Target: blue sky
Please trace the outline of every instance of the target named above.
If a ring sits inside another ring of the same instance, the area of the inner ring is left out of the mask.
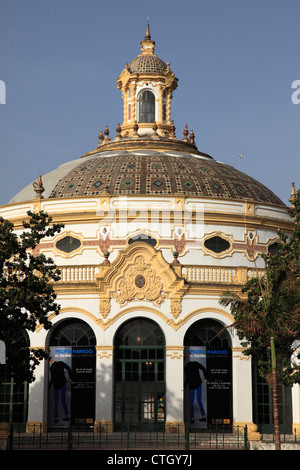
[[[292,103],[292,83],[300,78],[299,54],[300,36],[300,0],[98,0],[0,0],[0,79],[6,84],[6,104],[0,104],[0,205],[5,204],[19,191],[38,177],[97,147],[99,130],[108,125],[113,138],[118,121],[122,124],[123,112],[121,93],[116,86],[116,79],[127,63],[140,53],[140,41],[144,38],[148,16],[150,21],[151,35],[156,44],[155,53],[166,62],[170,62],[179,83],[173,97],[172,111],[177,137],[181,139],[185,124],[194,130],[198,149],[225,163],[238,167],[239,154],[243,154],[240,169],[269,187],[287,204],[293,180],[298,190],[300,186],[300,104]]]

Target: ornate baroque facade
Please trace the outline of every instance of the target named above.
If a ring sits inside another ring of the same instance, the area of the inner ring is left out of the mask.
[[[95,427],[106,423],[111,431],[122,418],[138,422],[160,421],[169,430],[171,425],[182,426],[188,420],[184,404],[184,354],[186,346],[227,347],[231,349],[230,386],[227,422],[248,425],[252,438],[256,440],[260,416],[253,398],[254,385],[251,358],[243,356],[243,349],[234,331],[227,329],[223,344],[216,332],[232,323],[231,313],[220,307],[219,298],[227,288],[238,292],[247,279],[264,269],[260,255],[275,247],[278,227],[287,233],[293,228],[285,204],[271,191],[254,179],[198,150],[193,131],[186,126],[180,139],[171,118],[171,101],[178,82],[170,67],[155,55],[153,42],[148,26],[145,38],[141,43],[141,53],[126,66],[116,82],[123,98],[123,123],[116,126],[116,135],[112,138],[107,126],[100,133],[97,148],[78,159],[64,164],[23,190],[8,204],[0,208],[0,214],[14,223],[16,230],[20,230],[28,210],[43,210],[65,225],[63,232],[42,242],[36,251],[52,256],[61,270],[61,280],[56,286],[61,312],[52,318],[53,328],[48,332],[40,329],[29,335],[30,347],[95,346],[95,385],[93,389],[94,414],[91,421]],[[49,365],[42,363],[37,370],[37,380],[29,388],[27,425],[41,423],[45,426],[51,424],[48,393]],[[292,404],[289,413],[294,427],[299,425],[299,388],[292,389]],[[83,345],[79,339],[67,340],[67,331],[74,333],[87,327],[93,340]],[[136,331],[146,332],[155,339],[148,342],[137,335]],[[155,403],[162,396],[165,404],[163,410],[157,413]],[[203,339],[203,343],[192,343],[193,334]],[[143,363],[142,355],[147,349],[148,357]],[[125,402],[135,400],[130,410]],[[150,356],[155,348],[157,356]],[[140,351],[139,356],[134,356],[134,351]],[[59,339],[64,333],[65,341]]]

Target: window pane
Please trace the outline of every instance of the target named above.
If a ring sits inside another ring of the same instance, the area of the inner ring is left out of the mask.
[[[144,123],[152,123],[155,119],[155,99],[154,95],[151,91],[145,90],[147,91],[142,91],[139,96],[139,122]]]

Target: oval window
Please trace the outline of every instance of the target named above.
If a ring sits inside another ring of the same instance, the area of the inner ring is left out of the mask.
[[[208,239],[204,242],[204,246],[208,249],[216,253],[220,253],[226,251],[230,248],[230,243],[226,240],[221,237],[217,236]]]
[[[81,245],[81,244],[80,240],[71,236],[67,236],[57,241],[56,246],[57,249],[66,253],[70,253],[73,251],[77,250]]]
[[[279,253],[279,246],[280,246],[278,242],[277,242],[270,244],[268,247],[268,253],[272,255],[278,255]]]

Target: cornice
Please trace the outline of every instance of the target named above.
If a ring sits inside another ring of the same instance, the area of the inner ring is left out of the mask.
[[[294,221],[275,217],[260,215],[250,215],[242,213],[237,213],[225,211],[205,211],[203,217],[203,223],[207,225],[243,227],[243,228],[254,229],[268,230],[277,232],[279,229],[290,234],[295,226]],[[72,212],[69,207],[66,211],[58,212],[51,211],[49,214],[52,218],[53,223],[62,223],[66,226],[72,224],[84,224],[101,223],[101,219],[107,221],[109,216],[109,211],[89,210],[83,210],[79,212]],[[13,223],[16,230],[23,229],[23,221],[28,221],[28,216],[24,214],[23,216],[12,217],[8,219]],[[136,219],[137,214],[130,216],[126,211],[118,210],[119,221],[125,220],[129,223]],[[52,205],[58,202],[66,202],[66,199],[60,198],[52,198],[50,199],[43,199],[43,204],[48,203]],[[174,223],[178,219],[176,210],[170,210],[170,223]],[[151,215],[149,209],[149,216],[143,220],[139,215],[139,221],[148,224],[151,222]],[[195,222],[198,220],[195,211],[191,211],[191,222]],[[89,197],[84,198],[71,198],[76,208],[76,199],[92,199]],[[161,196],[151,196],[152,200],[156,198],[161,199]],[[128,196],[128,200],[133,198],[136,196]],[[8,210],[11,205],[6,205]],[[143,199],[136,197],[138,204],[138,199]],[[226,202],[223,198],[221,202]],[[134,208],[130,208],[131,213]],[[20,206],[25,203],[19,203]],[[232,203],[232,200],[227,201]],[[29,204],[33,201],[28,201]],[[148,209],[143,209],[144,212]],[[217,203],[219,201],[213,200]],[[237,201],[240,203],[244,201]]]

